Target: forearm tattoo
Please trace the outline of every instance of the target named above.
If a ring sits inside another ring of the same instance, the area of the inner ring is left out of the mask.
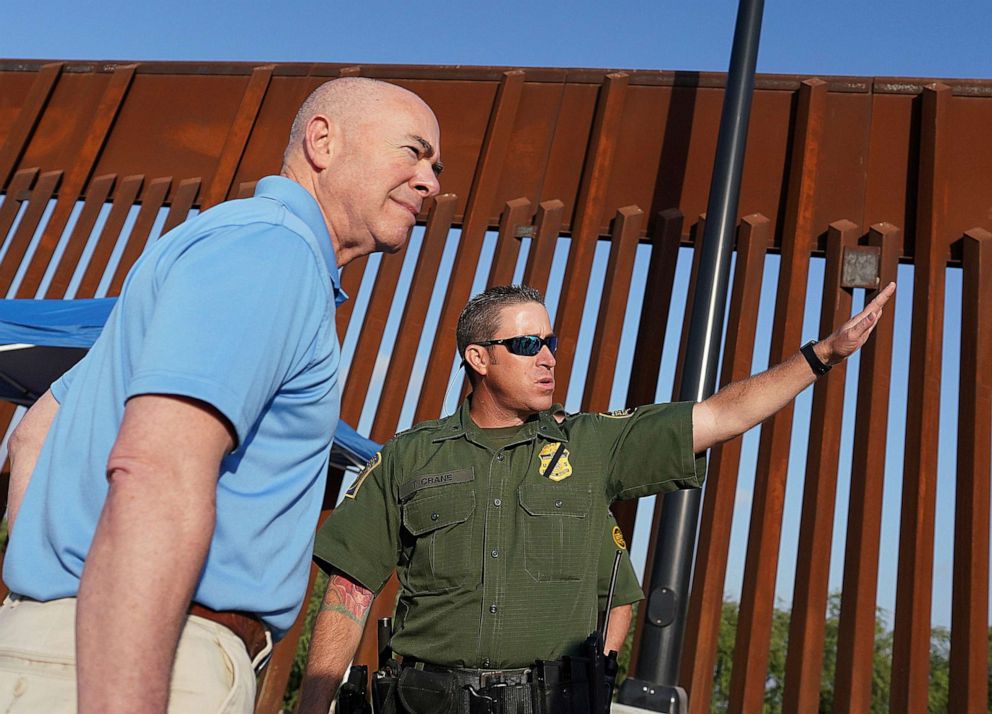
[[[359,625],[363,625],[369,608],[374,598],[374,594],[363,586],[345,577],[335,574],[330,577],[324,599],[321,608],[321,612],[333,612],[342,614]]]

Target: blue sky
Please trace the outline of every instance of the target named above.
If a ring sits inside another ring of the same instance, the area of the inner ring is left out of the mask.
[[[88,4],[60,1],[13,4],[5,8],[0,55],[9,58],[279,61],[524,66],[551,66],[726,71],[737,4],[726,0],[591,3],[587,2],[395,3],[378,0],[348,3],[287,2],[278,4],[203,0],[168,4],[112,1]],[[845,75],[992,78],[987,38],[992,25],[992,2],[973,0],[944,4],[923,0],[813,3],[773,0],[766,2],[758,63],[758,72]],[[948,326],[944,401],[946,437],[942,437],[933,620],[949,623],[950,531],[953,515],[953,431],[956,418],[956,327]],[[905,412],[905,391],[894,388],[890,416],[893,439],[886,476],[884,532],[880,603],[891,611],[894,595],[902,450],[898,435]],[[783,601],[790,598],[806,436],[800,428],[794,440],[794,463],[790,472],[778,594]],[[747,435],[727,590],[735,596],[740,585],[752,477],[744,473],[757,445],[757,433]],[[903,270],[894,318],[908,326],[911,272]],[[806,337],[816,336],[817,269],[812,270]],[[841,476],[835,531],[843,532],[846,521],[847,483]],[[954,315],[959,286],[953,274],[949,275],[947,315]],[[670,396],[671,363],[663,371],[659,399]],[[797,402],[797,425],[809,411],[808,393]],[[908,349],[908,331],[896,330],[897,353]],[[682,307],[676,303],[669,332],[677,337]],[[832,586],[838,589],[842,563],[835,550]],[[763,324],[769,324],[774,297],[762,301]],[[618,376],[614,400],[622,402],[627,376]],[[641,529],[650,521],[650,501],[641,508]],[[763,368],[767,358],[759,344],[754,367]],[[845,445],[849,450],[853,423],[845,419]],[[895,374],[905,374],[905,359],[896,357]],[[574,381],[581,386],[585,368],[577,363]],[[770,265],[765,284],[774,284],[775,265]],[[645,533],[638,532],[634,543],[645,544]],[[852,391],[856,371],[848,370]],[[582,338],[591,341],[591,327]],[[630,346],[632,330],[624,337]]]
[[[42,58],[309,61],[594,67],[725,71],[729,54],[737,3],[727,0],[612,2],[545,2],[535,1],[402,3],[381,1],[259,3],[179,0],[168,4],[114,0],[91,3],[59,1],[9,4],[5,9],[0,56]],[[946,4],[923,0],[857,2],[850,0],[818,3],[772,0],[766,2],[758,69],[764,72],[991,78],[992,69],[986,45],[992,22],[992,4],[982,0],[966,0]]]

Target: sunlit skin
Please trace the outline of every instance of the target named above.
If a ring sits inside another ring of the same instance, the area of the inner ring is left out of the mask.
[[[554,371],[556,359],[545,345],[537,355],[529,357],[511,354],[505,345],[484,346],[470,345],[465,350],[465,358],[470,369],[474,369],[480,377],[473,389],[470,413],[474,423],[483,428],[507,427],[522,424],[535,413],[547,410],[552,405],[555,386]],[[521,335],[536,335],[542,338],[554,334],[547,311],[540,303],[529,302],[504,307],[500,312],[498,329],[491,339],[499,339]]]
[[[375,251],[396,252],[405,245],[425,201],[440,192],[438,176],[443,169],[440,157],[440,130],[434,114],[418,96],[391,85],[383,85],[371,104],[375,110],[355,112],[348,116],[349,122],[340,121],[330,114],[315,114],[308,122],[302,144],[283,168],[283,174],[299,182],[316,198],[329,229],[339,266],[343,266],[355,258]]]

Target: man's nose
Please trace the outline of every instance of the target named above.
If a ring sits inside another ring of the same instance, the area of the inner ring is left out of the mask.
[[[546,366],[552,369],[556,364],[556,358],[547,345],[543,345],[538,354],[538,366]]]
[[[421,162],[416,175],[414,178],[414,189],[424,198],[432,197],[440,193],[440,184],[432,164],[426,160]]]

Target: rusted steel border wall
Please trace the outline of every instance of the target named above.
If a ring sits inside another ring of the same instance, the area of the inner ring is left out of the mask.
[[[26,61],[0,60],[0,294],[19,297],[85,297],[117,293],[128,268],[148,244],[196,210],[252,192],[256,179],[277,170],[294,111],[313,88],[330,78],[355,74],[392,81],[416,91],[434,107],[442,127],[443,195],[426,207],[410,282],[398,293],[405,254],[356,261],[344,268],[342,281],[353,296],[366,284],[369,300],[357,314],[353,301],[338,312],[338,333],[354,335],[362,359],[353,361],[344,388],[343,416],[354,424],[372,408],[371,437],[385,441],[400,426],[403,404],[412,404],[416,420],[438,415],[452,371],[454,321],[482,269],[489,284],[507,281],[521,265],[527,283],[560,291],[554,324],[561,337],[559,396],[564,397],[577,360],[586,366],[582,408],[608,409],[628,304],[641,300],[627,396],[631,406],[655,400],[678,251],[701,235],[725,77],[708,73],[371,65]],[[766,254],[780,254],[771,359],[793,353],[801,336],[811,256],[826,257],[819,330],[843,322],[853,300],[840,278],[845,249],[868,245],[877,251],[881,284],[894,277],[899,261],[913,266],[913,311],[891,700],[894,711],[913,711],[926,700],[942,343],[945,319],[962,320],[951,666],[954,696],[962,711],[987,701],[989,434],[992,362],[988,245],[992,222],[992,81],[758,76],[739,206],[742,214],[722,382],[748,374],[757,337],[755,330]],[[894,332],[911,327],[882,324],[860,363],[845,553],[831,553],[844,394],[842,369],[814,389],[785,695],[785,710],[801,713],[817,707],[829,558],[844,558],[844,574],[834,707],[856,713],[869,710],[882,496]],[[790,407],[762,427],[731,690],[732,711],[757,711],[764,693],[793,418]],[[701,527],[682,676],[695,712],[708,712],[741,443],[714,449]],[[259,694],[259,711],[278,711],[298,629],[278,649]],[[945,270],[964,269],[961,315],[945,315]],[[591,280],[597,246],[609,244],[605,280]],[[644,290],[631,289],[635,261],[647,250]],[[577,354],[582,325],[595,325],[591,354]],[[635,509],[623,504],[616,509],[624,530],[632,535]],[[395,343],[381,344],[389,320],[400,321]],[[443,252],[453,239],[451,269],[442,276]],[[589,292],[599,298],[596,316],[584,314]],[[0,406],[0,427],[7,428],[14,410]],[[376,381],[374,354],[385,360],[384,378]],[[428,316],[432,297],[441,297],[439,317]],[[552,268],[567,239],[567,259]],[[425,367],[413,370],[426,346]]]

